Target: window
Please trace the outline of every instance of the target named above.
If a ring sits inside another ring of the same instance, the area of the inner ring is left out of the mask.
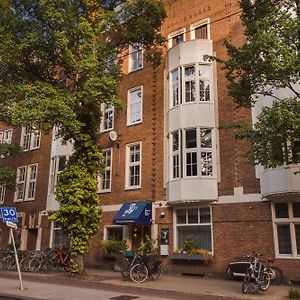
[[[39,130],[31,129],[27,127],[22,127],[21,144],[23,151],[25,151],[37,149],[40,147],[41,133],[41,131]]]
[[[0,204],[3,204],[4,202],[6,189],[5,185],[0,185]]]
[[[126,189],[136,188],[140,188],[141,184],[141,142],[133,144],[131,144],[126,146]]]
[[[127,112],[127,125],[131,125],[141,123],[142,121],[142,87],[138,87],[136,88],[128,91],[128,100],[127,107],[128,105]]]
[[[104,160],[105,169],[103,173],[100,178],[100,192],[110,192],[111,190],[111,184],[112,166],[112,149],[107,149],[102,151]]]
[[[32,165],[28,167],[28,180],[27,195],[26,199],[29,200],[33,200],[35,196],[36,187],[37,169],[37,165]]]
[[[180,150],[179,145],[180,145],[179,141],[180,137],[180,131],[176,131],[171,134],[172,141],[172,178],[179,178],[180,176],[180,154],[179,156]]]
[[[210,38],[209,25],[209,19],[206,19],[191,25],[191,39],[208,39]]]
[[[104,229],[104,239],[107,240],[115,240],[122,241],[123,239],[123,226],[120,226],[117,225],[113,226],[106,226]]]
[[[196,102],[200,103],[212,101],[211,87],[212,69],[212,65],[198,64],[193,65],[189,65],[181,67],[171,71],[169,76],[170,80],[170,108],[175,107],[182,103],[192,103]]]
[[[211,218],[211,212],[210,207],[203,207],[199,208],[192,208],[176,209],[176,239],[177,243],[175,247],[178,248],[182,248],[185,241],[189,238],[193,238],[197,248],[202,248],[212,252],[212,241]]]
[[[111,104],[105,103],[103,106],[103,117],[101,125],[101,131],[108,131],[113,129],[114,123],[114,106]]]
[[[57,183],[58,176],[65,168],[67,164],[67,156],[56,156],[51,158],[51,168],[50,181],[50,185],[49,190],[50,194],[53,194],[55,191],[55,186]]]
[[[196,99],[195,94],[195,66],[186,66],[188,67],[184,67],[184,82],[183,84],[185,96],[185,102],[187,103],[191,102],[195,102]]]
[[[206,128],[191,128],[187,129],[184,129],[171,133],[170,139],[171,155],[171,178],[174,179],[181,177],[193,177],[198,176],[205,177],[214,175],[214,159],[213,148],[212,129]]]
[[[187,129],[189,130],[185,130],[185,149],[186,175],[188,177],[193,176],[197,176],[197,129]]]
[[[22,201],[34,200],[35,196],[36,189],[37,173],[38,164],[32,164],[34,165],[24,166],[17,168],[17,172],[16,185],[17,186],[15,194],[15,202]]]
[[[15,202],[16,201],[21,201],[24,199],[25,191],[26,172],[27,167],[19,167],[17,170],[16,190]]]
[[[50,248],[55,249],[56,249],[62,245],[65,245],[67,248],[69,245],[69,239],[67,233],[65,233],[57,223],[52,223],[52,235]]]
[[[140,69],[143,68],[143,56],[142,45],[139,43],[135,43],[131,46],[130,44],[129,49],[129,72],[135,71]]]
[[[171,72],[171,102],[173,107],[178,106],[180,102],[181,104],[180,89],[180,81],[179,77],[180,73],[179,70],[181,69],[177,69]]]
[[[273,219],[275,230],[275,234],[276,238],[275,242],[276,248],[276,252],[279,257],[300,257],[300,202],[284,202],[280,203],[273,203]]]
[[[0,131],[0,143],[6,143],[10,144],[12,141],[12,136],[13,130],[11,129],[6,129],[8,130]]]
[[[171,48],[179,44],[184,41],[185,41],[185,29],[181,29],[168,35],[168,48]]]

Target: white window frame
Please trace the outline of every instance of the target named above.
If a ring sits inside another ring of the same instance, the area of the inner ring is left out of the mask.
[[[210,34],[210,20],[211,19],[207,18],[205,19],[204,19],[194,23],[190,26],[190,30],[191,40],[192,40],[196,39],[195,34],[195,30],[200,27],[204,25],[207,25],[207,38],[208,40],[211,39]]]
[[[142,123],[143,115],[143,86],[138,86],[128,90],[127,103],[127,126],[129,126]],[[131,121],[132,109],[132,104],[136,104],[136,103],[140,103],[140,119],[136,121]],[[137,101],[137,99],[133,99],[132,96],[135,92],[138,92],[139,90],[141,94],[140,101],[140,102]]]
[[[14,202],[31,201],[35,200],[35,195],[37,188],[38,165],[37,163],[26,166],[21,166],[17,168],[17,175],[16,180],[17,190],[15,191]],[[23,187],[22,198],[18,197],[19,196],[19,192],[18,187],[19,184],[22,184]],[[29,191],[32,187],[33,185],[33,192],[31,197],[29,197]],[[23,173],[22,176],[20,181],[20,179],[21,169]],[[31,172],[35,169],[34,173]],[[33,177],[31,176],[34,175]]]
[[[288,205],[288,218],[276,218],[275,205],[277,203],[272,203],[272,216],[273,226],[274,240],[275,252],[276,258],[285,259],[300,259],[300,252],[298,253],[297,254],[296,236],[295,225],[300,225],[300,217],[296,218],[297,217],[293,217],[293,202],[291,201],[283,201],[280,203],[287,203]],[[280,254],[279,251],[279,245],[278,238],[277,225],[289,225],[290,232],[291,246],[292,253],[290,254]]]
[[[208,252],[213,255],[214,244],[213,241],[213,228],[212,211],[212,207],[210,206],[196,206],[198,207],[192,206],[186,206],[184,207],[179,207],[173,210],[173,232],[174,232],[173,236],[174,240],[173,241],[173,245],[174,249],[178,249],[179,248],[178,241],[178,234],[177,227],[192,226],[206,226],[210,225],[211,237],[211,251]],[[186,210],[186,219],[187,217],[187,211],[190,209],[198,209],[198,223],[192,223],[178,224],[177,221],[177,211],[180,210]],[[205,208],[209,208],[210,210],[210,222],[208,223],[200,223],[200,210]]]
[[[180,69],[179,67],[172,70],[171,69],[170,76],[170,99],[170,107],[177,107],[182,102],[181,91],[182,87],[181,86],[181,67]],[[174,81],[173,79],[173,75],[176,71],[178,75],[178,80]],[[174,94],[174,92],[177,87],[177,90]]]
[[[175,180],[181,178],[181,170],[182,172],[181,163],[182,158],[181,155],[181,147],[182,149],[181,140],[182,131],[178,130],[173,132],[172,132],[170,136],[171,136],[170,146],[171,158],[171,168],[170,173],[171,171],[171,176],[172,180]],[[176,150],[173,149],[174,139],[174,133],[177,132],[178,136],[178,149]],[[178,163],[178,176],[175,177],[174,174],[175,173],[174,159],[176,159],[177,157]]]
[[[184,65],[174,69],[169,72],[169,97],[170,109],[178,106],[182,104],[186,104],[190,105],[196,103],[213,103],[213,97],[212,86],[213,80],[212,65],[207,63],[203,64],[194,63],[196,64],[190,64]],[[194,91],[195,97],[194,101],[187,101],[186,96],[186,91],[185,82],[190,82],[188,81],[193,81],[195,85]],[[185,69],[189,67],[195,67],[195,72],[193,76],[185,76]],[[173,82],[173,73],[178,69],[178,81]],[[174,99],[174,87],[177,87],[178,83],[178,99]],[[202,99],[200,93],[201,91],[200,86],[201,81],[204,85],[203,96]]]
[[[127,144],[126,147],[126,159],[125,178],[125,190],[135,189],[139,189],[141,188],[142,176],[141,178],[142,172],[142,142],[134,142],[136,143]],[[137,185],[130,185],[130,168],[133,167],[137,167],[135,166],[139,166],[139,184]],[[130,162],[130,149],[135,146],[139,146],[139,161]]]
[[[59,170],[60,163],[60,159],[64,157],[67,165],[68,157],[69,156],[63,155],[59,155],[57,156],[53,156],[51,159],[51,164],[50,179],[49,190],[49,194],[54,194],[56,190],[56,186],[59,174],[64,170]]]
[[[169,174],[170,181],[177,180],[181,178],[215,178],[216,174],[216,160],[215,133],[215,129],[210,127],[192,127],[178,130],[178,137],[179,142],[178,151],[173,151],[173,135],[175,131],[170,133],[169,143],[170,143],[169,149],[171,159],[169,165],[170,165]],[[197,175],[187,176],[187,153],[196,153],[197,165]],[[186,130],[196,129],[196,143],[197,147],[193,148],[186,148]],[[201,133],[205,130],[209,130],[211,134],[211,148],[207,147],[202,147],[201,142]],[[173,158],[175,155],[179,155],[179,177],[174,178],[173,173]],[[209,172],[205,169],[206,174],[203,174],[204,170],[203,158],[202,153],[209,154],[211,162],[206,162],[208,167],[210,167],[213,171]]]
[[[27,166],[21,166],[17,168],[16,185],[16,189],[15,193],[14,202],[20,202],[24,200],[26,193],[26,182],[27,170]],[[19,190],[18,185],[19,185],[22,184],[22,197],[18,197],[19,195]],[[22,173],[22,178],[21,175],[21,171]]]
[[[31,150],[39,149],[40,148],[41,136],[41,131],[39,130],[34,129],[30,129],[27,127],[22,127],[21,138],[20,145],[23,149],[24,152]]]
[[[99,187],[98,189],[100,193],[104,193],[111,192],[112,178],[112,171],[113,153],[113,148],[109,148],[107,149],[103,149],[102,152],[104,159],[105,168],[103,172],[104,173],[99,176]],[[111,173],[110,174],[109,181],[109,187],[110,188],[106,189],[103,188],[104,180],[106,180],[107,172]],[[110,165],[107,164],[108,161],[106,156],[105,153],[110,153]]]
[[[8,129],[4,131],[3,142],[4,143],[12,144],[11,143],[12,141],[13,129]]]
[[[115,108],[113,104],[107,103],[103,103],[102,106],[102,110],[103,114],[101,123],[100,128],[100,132],[106,132],[110,131],[114,129],[114,120]],[[106,118],[106,115],[111,116],[112,122],[110,123],[112,123],[111,127],[105,126],[106,125],[109,123],[110,118]]]
[[[108,232],[110,228],[122,228],[122,239],[123,241],[126,240],[126,226],[120,225],[105,225],[104,227],[103,238],[104,240],[108,240]]]
[[[197,93],[196,84],[197,86],[196,80],[197,68],[195,64],[191,65],[185,65],[182,69],[182,88],[183,98],[185,103],[196,103],[197,99]],[[185,69],[192,67],[194,68],[194,74],[190,76],[186,76],[185,73]],[[190,83],[190,88],[188,89],[186,89],[186,83]],[[188,90],[190,96],[189,98],[190,100],[188,102],[187,97],[188,99],[187,94]],[[192,83],[194,83],[194,90],[192,90]],[[192,99],[192,94],[194,98],[194,100],[192,100]]]
[[[183,36],[183,40],[182,42],[186,41],[186,28],[181,28],[181,29],[171,32],[168,36],[168,49],[172,49],[171,48],[176,46],[175,44],[173,47],[173,38],[182,34]]]
[[[0,204],[3,204],[5,199],[6,187],[5,185],[0,185]]]
[[[143,63],[144,65],[143,58],[143,48],[141,43],[134,43],[133,45],[129,45],[129,49],[128,68],[128,73],[133,72],[138,70],[143,69]]]
[[[0,132],[0,143],[3,143],[4,136],[4,132],[2,129]]]
[[[35,199],[37,180],[38,168],[38,164],[31,164],[33,165],[28,165],[27,169],[26,184],[26,194],[24,201],[31,201]],[[31,191],[31,193],[29,192]],[[30,193],[30,196],[29,194]]]

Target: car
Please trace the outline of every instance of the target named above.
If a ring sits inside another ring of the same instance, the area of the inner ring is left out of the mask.
[[[226,275],[229,280],[238,279],[243,279],[246,273],[248,268],[250,265],[250,260],[251,259],[246,256],[242,256],[242,257],[235,258],[234,260],[229,263],[228,264],[226,271]],[[271,281],[274,284],[280,284],[282,281],[282,272],[278,267],[271,265],[270,264],[269,270]],[[268,261],[271,262],[273,261]]]

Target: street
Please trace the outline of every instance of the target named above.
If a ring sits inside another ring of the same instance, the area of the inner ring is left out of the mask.
[[[24,291],[20,290],[18,278],[1,278],[0,293],[0,300],[29,300],[34,299],[38,300],[42,299],[61,300],[97,299],[106,300],[112,299],[119,300],[130,300],[134,299],[141,300],[157,300],[161,299],[172,300],[194,300],[217,300],[224,299],[228,300],[233,298],[205,295],[191,295],[187,293],[182,293],[166,291],[152,290],[133,287],[115,286],[98,283],[94,283],[70,279],[72,280],[61,280],[57,278],[49,280],[46,278],[26,278],[24,281]]]

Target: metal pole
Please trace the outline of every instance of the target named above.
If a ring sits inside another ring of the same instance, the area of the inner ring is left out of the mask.
[[[11,234],[13,245],[15,256],[17,267],[20,283],[20,289],[23,290],[24,290],[24,286],[23,285],[21,273],[19,263],[17,252],[15,244],[15,242],[12,228],[10,228]]]

